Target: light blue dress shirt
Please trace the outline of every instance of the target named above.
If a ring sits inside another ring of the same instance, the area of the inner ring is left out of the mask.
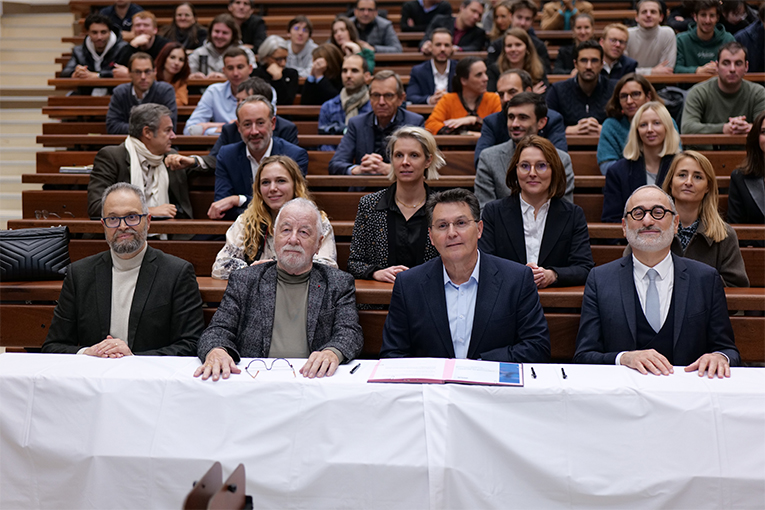
[[[211,85],[206,89],[193,113],[189,118],[184,128],[184,135],[191,135],[190,128],[197,124],[208,122],[213,122],[228,123],[236,118],[237,99],[231,91],[231,86],[229,81],[221,83],[216,83]],[[204,134],[214,134],[216,128],[210,128],[209,133]]]
[[[443,275],[445,284],[445,297],[450,330],[456,359],[466,359],[472,332],[479,281],[480,251],[478,251],[478,258],[473,271],[468,281],[460,285],[455,285],[451,280],[444,266]]]

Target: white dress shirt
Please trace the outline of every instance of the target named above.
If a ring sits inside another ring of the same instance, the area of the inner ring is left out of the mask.
[[[253,178],[253,184],[255,182],[257,171],[261,163],[253,157],[249,151],[247,147],[245,141],[245,147],[246,155],[251,165],[251,170]],[[263,156],[263,158],[270,156],[272,151],[273,145],[273,138],[272,138]],[[239,195],[239,207],[241,207],[247,200],[245,195]]]
[[[539,255],[541,244],[545,229],[547,216],[550,204],[550,199],[539,208],[535,218],[535,211],[533,206],[529,204],[521,197],[520,198],[526,253],[526,263],[538,264]]]
[[[431,58],[431,66],[434,79],[435,87],[435,91],[441,90],[448,91],[448,78],[451,64],[449,59],[447,61],[447,65],[444,73],[439,73],[435,65],[435,62]]]

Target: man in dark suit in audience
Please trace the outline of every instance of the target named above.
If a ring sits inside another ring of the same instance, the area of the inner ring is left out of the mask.
[[[426,104],[435,105],[444,94],[452,91],[452,82],[456,69],[456,60],[451,59],[454,51],[451,33],[444,28],[437,28],[431,34],[431,59],[413,67],[410,74],[410,80],[407,90],[407,97],[413,104]]]
[[[622,223],[624,234],[632,249],[632,255],[594,268],[588,278],[583,298],[580,324],[574,361],[580,363],[625,365],[644,374],[667,375],[673,372],[673,365],[686,367],[685,372],[698,371],[698,375],[726,377],[730,376],[730,367],[740,364],[740,355],[736,347],[721,276],[715,269],[700,262],[673,255],[670,248],[679,224],[679,218],[673,200],[659,186],[647,185],[636,189],[627,202]]]
[[[151,216],[142,189],[126,182],[119,182],[106,189],[99,204],[99,210],[109,250],[75,262],[69,266],[46,340],[42,347],[42,352],[82,354],[105,358],[118,358],[135,354],[146,355],[194,356],[197,348],[197,342],[204,328],[202,303],[193,266],[188,262],[149,247],[146,240]]]
[[[106,118],[107,134],[127,134],[129,129],[130,110],[135,106],[146,103],[162,104],[170,110],[173,122],[173,129],[175,130],[177,119],[177,110],[175,92],[172,86],[165,82],[156,81],[154,64],[151,57],[147,53],[139,52],[131,56],[128,66],[130,70],[131,82],[119,85],[115,88],[111,97]]]
[[[329,173],[336,175],[387,175],[391,169],[385,151],[386,138],[398,128],[405,125],[424,126],[424,120],[422,116],[400,108],[406,97],[401,79],[395,72],[385,70],[375,74],[369,87],[372,112],[358,115],[349,121],[347,130],[329,164]]]
[[[198,355],[203,364],[195,370],[194,377],[217,380],[241,371],[236,365],[242,357],[271,358],[308,358],[300,372],[305,378],[332,376],[338,365],[349,361],[359,354],[363,346],[363,337],[356,309],[354,279],[349,274],[324,264],[314,264],[312,259],[322,243],[321,213],[312,201],[298,197],[286,203],[279,211],[274,225],[274,244],[278,259],[231,272],[225,293],[218,309],[199,342]]]
[[[445,28],[452,34],[455,51],[484,51],[486,44],[486,32],[478,24],[481,20],[484,8],[482,3],[477,0],[463,0],[457,16],[447,15],[437,15],[431,22],[420,45],[420,51],[427,56],[432,53],[431,33],[437,28]]]
[[[396,275],[389,311],[385,322],[380,357],[431,357],[480,359],[494,361],[529,362],[548,362],[550,355],[549,333],[531,269],[520,264],[479,252],[476,246],[483,230],[478,201],[470,191],[458,188],[432,195],[427,204],[430,239],[441,256]]]
[[[357,0],[353,15],[350,19],[354,23],[359,35],[359,42],[362,47],[367,48],[374,52],[383,53],[400,53],[402,50],[402,46],[394,29],[391,21],[378,15],[376,0]]]
[[[638,64],[636,60],[629,57],[624,54],[629,38],[629,32],[627,27],[619,22],[605,26],[603,34],[599,41],[604,51],[603,66],[600,73],[612,80],[618,80],[626,74],[635,72]]]
[[[238,126],[242,141],[222,147],[217,157],[215,172],[215,200],[208,210],[208,218],[213,219],[234,219],[245,210],[252,197],[252,189],[254,177],[261,161],[264,157],[272,155],[285,155],[296,161],[305,176],[307,172],[308,158],[306,150],[274,136],[273,131],[275,123],[275,107],[265,96],[249,96],[238,105],[236,113]]]
[[[503,110],[487,116],[484,120],[481,131],[474,153],[474,165],[478,166],[480,155],[483,150],[506,142],[510,139],[507,122],[507,115],[504,108],[511,99],[520,92],[532,92],[532,78],[526,71],[519,69],[510,69],[501,74],[497,82],[497,92],[500,96]],[[564,122],[562,116],[554,110],[547,108],[547,123],[536,133],[551,141],[557,149],[564,152],[568,151]]]

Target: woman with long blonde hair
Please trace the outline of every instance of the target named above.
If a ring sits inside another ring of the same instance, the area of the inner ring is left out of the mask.
[[[300,169],[296,162],[287,156],[277,155],[264,158],[260,163],[253,184],[253,196],[248,207],[235,221],[226,233],[226,243],[217,256],[212,269],[212,277],[219,279],[227,279],[232,271],[271,260],[276,257],[273,239],[273,229],[276,216],[283,205],[294,198],[312,199]],[[322,240],[318,254],[314,256],[314,261],[337,267],[337,255],[333,229],[326,215],[322,210]]]

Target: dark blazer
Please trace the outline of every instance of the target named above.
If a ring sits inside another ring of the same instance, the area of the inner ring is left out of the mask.
[[[620,223],[623,216],[625,204],[635,189],[646,184],[646,173],[644,160],[642,155],[637,161],[622,159],[617,161],[608,169],[605,186],[603,191],[604,197],[602,217],[602,222],[615,223]],[[661,186],[673,159],[675,155],[667,155],[662,158],[655,185]]]
[[[722,352],[730,358],[731,367],[740,364],[740,356],[734,342],[734,336],[728,313],[727,303],[721,277],[715,269],[700,262],[673,255],[674,267],[674,337],[673,364],[680,366],[691,364],[705,353]],[[583,298],[580,324],[573,361],[577,363],[602,364],[614,364],[619,352],[636,350],[637,324],[632,256],[593,268],[588,277]]]
[[[222,126],[221,133],[218,138],[210,153],[202,157],[208,167],[214,170],[216,167],[216,160],[221,147],[231,144],[238,143],[242,141],[237,124],[232,122]],[[275,127],[272,135],[295,145],[298,145],[298,129],[294,123],[277,115]]]
[[[306,79],[303,85],[300,103],[302,105],[321,105],[339,95],[343,87],[340,75],[339,76],[335,79],[323,78],[317,82]]]
[[[240,207],[235,207],[227,211],[225,218],[233,220],[244,211],[252,198],[253,177],[251,165],[246,153],[247,149],[244,141],[222,147],[217,157],[215,172],[215,190],[214,201],[233,195],[244,195],[248,200]],[[307,172],[308,156],[305,149],[289,143],[274,136],[273,141],[272,155],[285,155],[296,161],[305,177]]]
[[[601,71],[601,74],[608,77],[611,81],[621,79],[626,74],[635,72],[638,64],[639,63],[635,60],[623,54],[614,64],[611,69],[610,74],[604,67]]]
[[[234,271],[230,274],[227,287],[219,307],[199,341],[198,356],[203,361],[210,350],[217,347],[225,348],[237,363],[241,357],[268,357],[272,336],[276,295],[277,270],[275,261]],[[331,348],[337,349],[347,362],[358,355],[363,346],[363,337],[356,308],[354,278],[347,273],[323,264],[314,264],[310,276],[307,304],[307,341],[311,352]]]
[[[348,175],[351,167],[360,163],[363,156],[374,152],[374,131],[375,115],[373,111],[355,116],[349,121],[347,130],[328,165],[329,173],[335,175]],[[404,116],[403,121],[399,126],[407,125],[424,127],[424,119],[421,115],[400,109],[399,112],[403,112]]]
[[[428,97],[435,93],[435,85],[431,62],[431,59],[412,67],[410,74],[410,81],[406,91],[408,100],[415,104],[427,104]],[[447,92],[453,92],[452,87],[452,80],[456,71],[456,67],[457,61],[452,59],[450,63],[448,78],[448,85]]]
[[[728,200],[727,218],[729,223],[735,224],[742,223],[761,224],[765,223],[765,185],[762,177],[742,174],[740,170],[736,169],[731,173]]]
[[[133,107],[142,104],[154,103],[166,106],[171,112],[171,118],[173,122],[173,130],[176,131],[177,123],[177,108],[174,88],[167,82],[154,81],[145,94],[143,100],[139,102],[132,92],[133,87],[132,83],[124,83],[114,88],[110,101],[106,117],[107,134],[129,134],[129,124],[130,112]]]
[[[558,275],[558,279],[552,286],[575,286],[584,284],[590,271],[594,265],[589,239],[587,223],[582,208],[561,199],[552,198],[550,204],[539,254],[538,266],[554,270]],[[520,196],[516,194],[489,203],[483,208],[482,217],[484,225],[483,233],[478,245],[481,252],[498,256],[525,265],[527,261]]]
[[[548,362],[550,355],[549,332],[530,268],[481,252],[480,259],[479,281],[473,325],[467,358],[495,361],[532,362]],[[387,318],[384,325],[382,346],[380,357],[432,357],[455,358],[446,306],[442,260],[438,257],[421,265],[398,274],[394,286]]]
[[[130,162],[129,155],[124,143],[117,146],[108,146],[100,149],[94,160],[93,166],[88,185],[88,215],[92,218],[101,218],[101,199],[104,191],[110,186],[118,182],[130,182]],[[189,194],[188,176],[199,170],[195,166],[191,169],[172,171],[168,171],[169,183],[169,201],[177,207],[176,219],[189,219],[194,217]]]
[[[130,312],[128,338],[124,339],[134,354],[149,355],[193,356],[196,352],[198,340],[204,328],[202,302],[193,268],[189,262],[148,247],[139,272]],[[42,347],[44,353],[76,353],[79,349],[97,344],[110,335],[112,275],[112,260],[110,252],[106,251],[72,263],[68,269],[47,337]]]
[[[455,46],[459,46],[464,51],[483,51],[486,46],[486,33],[480,26],[476,25],[466,31],[459,42],[454,42]],[[420,43],[420,48],[427,41],[431,39],[432,32],[437,28],[446,28],[450,33],[454,34],[455,16],[448,14],[439,14],[432,19],[428,26],[424,36]]]
[[[474,155],[474,164],[477,169],[480,154],[484,149],[507,142],[510,138],[507,125],[507,119],[505,110],[491,114],[484,118],[481,134],[476,144]],[[546,138],[559,150],[568,153],[568,149],[565,131],[565,127],[562,116],[554,110],[548,108],[548,121],[544,128],[537,134]]]

